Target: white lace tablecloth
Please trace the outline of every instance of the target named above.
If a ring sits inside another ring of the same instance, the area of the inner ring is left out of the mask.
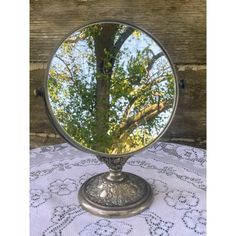
[[[131,236],[140,236],[153,235],[168,236],[166,235],[177,236],[206,235],[206,225],[206,195],[205,174],[206,154],[205,150],[177,144],[158,142],[151,148],[130,158],[124,167],[124,170],[138,175],[146,179],[151,185],[153,189],[155,197],[153,202],[149,209],[138,215],[129,218],[113,219],[102,218],[89,214],[81,208],[78,202],[78,190],[82,183],[90,177],[94,175],[108,170],[104,163],[99,162],[95,156],[79,151],[68,144],[62,144],[53,146],[43,147],[31,150],[30,195],[30,212],[31,236],[122,236],[126,235]]]

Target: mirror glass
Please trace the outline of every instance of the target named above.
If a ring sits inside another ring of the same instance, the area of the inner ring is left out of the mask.
[[[138,28],[118,22],[101,22],[88,25],[74,32],[63,41],[53,56],[48,69],[46,92],[50,112],[59,129],[61,134],[78,146],[89,150],[112,155],[131,153],[139,150],[148,145],[158,138],[169,123],[174,111],[176,96],[176,78],[169,59],[157,41],[147,33]]]

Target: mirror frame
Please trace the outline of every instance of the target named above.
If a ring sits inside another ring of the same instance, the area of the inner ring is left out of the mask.
[[[54,128],[60,135],[63,139],[74,147],[80,150],[85,152],[94,154],[101,157],[115,157],[113,158],[122,157],[129,157],[142,151],[154,144],[163,135],[170,125],[176,112],[178,102],[179,98],[179,86],[178,79],[175,67],[167,52],[164,48],[162,44],[150,33],[146,30],[139,26],[132,24],[119,20],[101,20],[97,21],[82,25],[81,27],[77,28],[65,35],[65,36],[57,45],[49,59],[47,65],[47,69],[45,70],[44,81],[44,101],[46,108],[46,112]],[[149,36],[158,45],[165,55],[169,62],[173,72],[175,80],[175,93],[173,106],[173,110],[169,119],[167,123],[163,129],[159,134],[153,141],[139,149],[128,153],[116,154],[112,154],[104,153],[90,149],[82,145],[78,142],[72,139],[68,133],[63,129],[57,120],[51,107],[48,94],[48,75],[51,63],[58,49],[61,45],[69,36],[77,31],[96,24],[101,24],[106,23],[123,24],[139,30],[143,32]]]

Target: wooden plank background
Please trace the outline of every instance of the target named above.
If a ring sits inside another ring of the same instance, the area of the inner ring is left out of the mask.
[[[30,144],[31,148],[56,143],[64,142],[53,129],[46,114],[42,97],[35,97],[33,91],[35,88],[42,87],[47,63],[52,53],[61,41],[68,33],[85,24],[99,20],[120,20],[135,24],[147,30],[157,38],[165,48],[170,56],[176,68],[179,80],[185,80],[185,88],[180,90],[179,103],[175,117],[171,125],[168,130],[161,139],[167,141],[177,142],[199,147],[206,148],[206,11],[205,0],[126,0],[39,0],[31,0],[30,5],[30,118]]]

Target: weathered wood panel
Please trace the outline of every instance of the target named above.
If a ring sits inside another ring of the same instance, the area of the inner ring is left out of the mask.
[[[53,145],[62,143],[66,143],[65,142],[62,138],[58,137],[52,137],[52,135],[50,135],[46,134],[46,133],[42,135],[42,133],[38,134],[31,133],[30,138],[30,147],[31,149],[43,146]]]
[[[185,89],[179,89],[179,99],[176,114],[170,126],[164,135],[161,139],[164,140],[188,144],[205,148],[206,146],[206,70],[202,69],[202,70],[193,71],[193,70],[178,71],[178,78],[185,81]]]
[[[163,0],[115,0],[111,1],[103,0],[31,0],[30,6],[31,10],[30,29],[30,59],[31,63],[30,86],[30,115],[31,147],[63,142],[56,134],[50,123],[45,111],[43,98],[33,96],[33,90],[43,85],[44,72],[48,61],[52,53],[64,36],[73,30],[87,23],[94,21],[108,19],[121,20],[136,24],[144,28],[157,37],[166,49],[175,65],[176,65],[179,79],[184,79],[186,83],[185,89],[180,89],[179,105],[174,119],[169,129],[161,139],[164,140],[183,143],[201,147],[205,147],[206,133],[206,72],[205,68],[206,58],[206,54],[205,49],[206,45],[205,8],[205,0],[171,0],[167,1]]]
[[[180,64],[205,64],[205,0],[128,0],[113,0],[111,1],[103,0],[41,0],[31,0],[31,22],[30,26],[31,54],[31,62],[47,62],[54,49],[63,38],[71,31],[83,25],[93,21],[108,19],[113,19],[126,21],[141,26],[157,37],[169,53],[174,62]]]

